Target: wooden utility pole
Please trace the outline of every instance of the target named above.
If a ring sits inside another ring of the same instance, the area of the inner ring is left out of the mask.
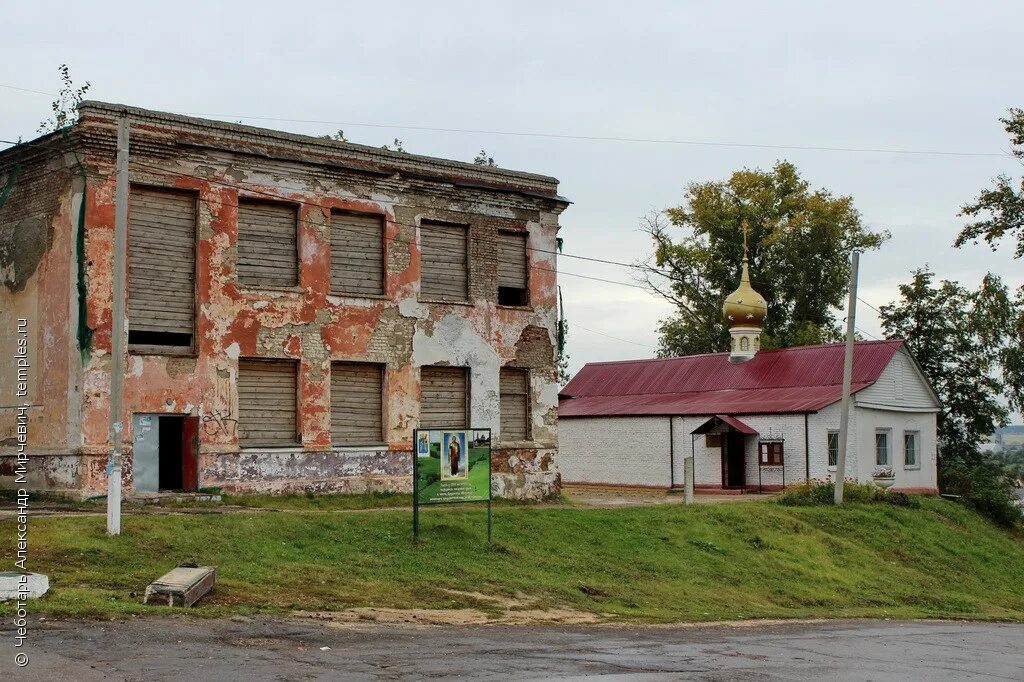
[[[859,252],[854,250],[851,257],[850,276],[846,340],[844,364],[843,387],[836,472],[836,479],[834,489],[834,501],[836,505],[842,505],[848,439],[854,342],[858,277],[859,259]]]
[[[126,248],[127,244],[129,177],[128,172],[129,150],[129,130],[127,112],[123,112],[118,122],[117,138],[115,210],[112,287],[113,291],[112,314],[112,343],[110,367],[110,437],[112,448],[107,468],[107,531],[109,535],[119,535],[121,527],[122,468],[123,400],[125,337]]]

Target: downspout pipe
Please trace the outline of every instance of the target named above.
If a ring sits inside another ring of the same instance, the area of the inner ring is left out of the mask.
[[[805,482],[809,482],[810,478],[809,473],[810,465],[809,442],[809,417],[808,413],[804,413],[804,429],[805,451]]]
[[[673,416],[668,416],[669,432],[669,444],[670,466],[670,490],[675,489],[674,474],[674,431]]]

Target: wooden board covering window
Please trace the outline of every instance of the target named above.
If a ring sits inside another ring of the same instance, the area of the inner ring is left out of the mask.
[[[498,286],[503,287],[523,289],[527,289],[527,234],[523,232],[510,232],[500,231],[498,235]]]
[[[459,367],[433,366],[422,366],[421,371],[421,393],[420,428],[468,428],[468,369]]]
[[[351,446],[379,444],[383,442],[382,412],[383,392],[383,366],[378,364],[336,362],[331,365],[331,431],[333,444]]]
[[[502,368],[500,372],[500,435],[502,441],[524,441],[529,439],[529,375],[527,370],[520,369]]]
[[[349,294],[380,295],[384,294],[384,222],[382,216],[376,215],[334,212],[331,221],[331,288],[333,293]]]
[[[191,347],[195,316],[196,230],[196,194],[152,188],[132,187],[130,191],[127,273],[129,330],[132,337],[146,341],[132,341],[132,345],[178,346]]]
[[[237,387],[238,397],[238,430],[240,446],[247,447],[295,445],[299,442],[296,417],[297,395],[297,375],[298,363],[294,361],[242,359],[239,363]]]
[[[426,221],[422,221],[420,228],[421,268],[421,297],[428,300],[455,301],[468,301],[468,261],[467,254],[468,228],[464,225]]]
[[[293,205],[239,198],[238,217],[238,251],[237,270],[239,282],[244,286],[277,288],[298,286],[297,218],[299,210]]]

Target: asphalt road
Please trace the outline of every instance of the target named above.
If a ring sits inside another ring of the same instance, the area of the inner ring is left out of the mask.
[[[936,622],[892,622],[866,621],[734,626],[578,627],[457,627],[443,626],[416,628],[331,626],[309,621],[274,619],[201,620],[179,617],[139,619],[115,623],[34,620],[25,649],[31,658],[26,669],[14,666],[13,632],[9,624],[0,625],[0,680],[191,680],[280,680],[419,679],[437,677],[508,680],[605,678],[619,680],[892,680],[985,679],[1024,680],[1024,625]]]

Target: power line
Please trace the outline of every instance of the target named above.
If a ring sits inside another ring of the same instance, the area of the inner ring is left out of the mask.
[[[159,166],[132,159],[132,164],[166,176],[177,177],[186,177],[195,180],[225,187],[283,202],[322,209],[321,204],[309,201],[280,196],[274,193],[220,180],[216,180],[178,171],[171,171]],[[575,258],[586,261],[608,264],[660,275],[672,281],[680,281],[670,274],[639,265],[527,246],[526,250],[563,257]],[[648,286],[549,268],[537,265],[527,265],[527,268],[584,279],[638,289],[650,293]],[[31,142],[16,142],[0,139],[0,143],[38,147],[49,146]],[[385,242],[396,242],[408,245],[409,241],[396,237],[384,237]],[[218,204],[222,206],[226,203],[207,196],[203,201],[208,204]],[[313,227],[319,226],[297,216],[297,223]],[[395,224],[412,228],[419,227],[414,224],[401,222],[396,219],[391,221]],[[736,303],[732,304],[754,309],[760,307],[747,304]],[[857,299],[875,308],[859,297]]]
[[[618,341],[643,347],[652,350],[657,350],[657,348],[643,343],[630,340],[611,335],[603,332],[585,327],[574,322],[572,326],[579,329]]]
[[[877,308],[862,298],[858,296],[857,299],[860,302],[866,305],[880,315],[883,315],[882,311]]]
[[[179,115],[218,119],[246,120],[386,129],[484,135],[489,135],[551,139],[648,144],[764,149],[794,151],[817,151],[847,153],[862,153],[966,157],[1007,157],[1006,152],[972,152],[941,150],[930,150],[812,145],[794,145],[659,138],[589,135],[561,133],[439,127],[401,124],[333,121],[312,119],[302,119],[235,114],[216,114],[197,112],[168,112]],[[57,94],[8,85],[0,84],[0,87],[18,91],[53,96]]]

